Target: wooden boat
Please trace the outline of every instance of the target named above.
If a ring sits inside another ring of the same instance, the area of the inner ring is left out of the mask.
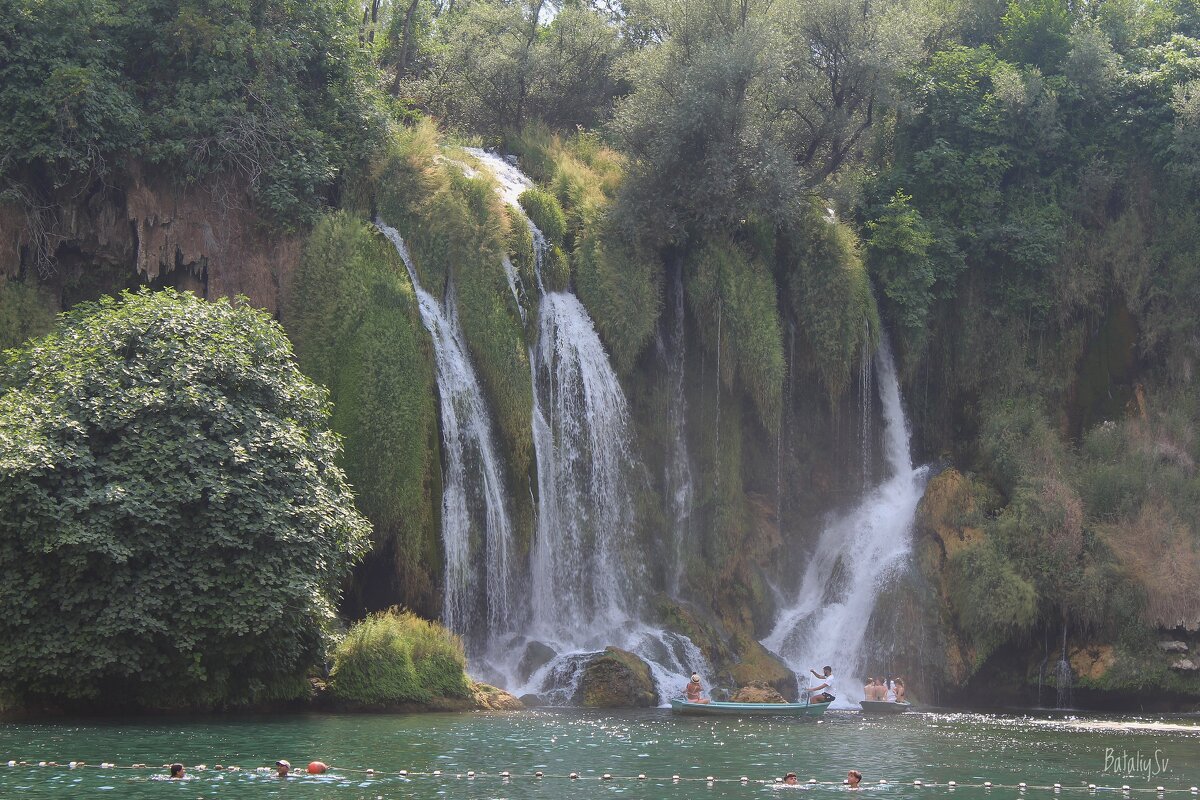
[[[903,713],[912,709],[912,705],[907,702],[882,701],[864,700],[859,702],[863,713],[884,714],[896,714]]]
[[[680,714],[719,716],[782,716],[815,717],[821,716],[829,706],[830,702],[818,703],[757,703],[723,702],[695,703],[680,699],[671,699],[672,712]]]

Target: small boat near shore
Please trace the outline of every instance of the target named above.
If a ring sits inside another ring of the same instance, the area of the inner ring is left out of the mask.
[[[694,703],[681,699],[672,699],[670,703],[673,712],[679,714],[717,716],[775,716],[820,717],[831,703],[759,703],[725,702]]]
[[[859,702],[863,713],[880,714],[897,714],[904,713],[912,709],[912,704],[905,702],[864,700]]]

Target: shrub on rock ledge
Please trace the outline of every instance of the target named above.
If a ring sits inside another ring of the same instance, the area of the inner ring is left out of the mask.
[[[19,703],[129,704],[162,707],[209,707],[294,697],[307,692],[306,671],[321,658],[340,583],[368,544],[369,525],[354,508],[350,488],[336,462],[340,444],[329,430],[326,393],[299,373],[283,330],[266,315],[241,303],[205,302],[188,294],[143,292],[81,305],[61,318],[53,332],[5,355],[0,363],[0,606],[0,669],[7,693]]]
[[[354,625],[335,649],[329,687],[332,695],[339,701],[356,705],[379,707],[398,704],[426,703],[435,698],[466,698],[471,696],[471,687],[465,673],[466,662],[461,639],[437,623],[424,620],[409,612],[395,609],[370,616]]]

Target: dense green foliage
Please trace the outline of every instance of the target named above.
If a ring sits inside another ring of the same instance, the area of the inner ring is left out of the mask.
[[[363,706],[384,706],[392,704],[425,703],[434,698],[459,698],[469,696],[470,688],[465,673],[466,662],[461,641],[439,624],[423,620],[409,612],[394,610],[371,615],[354,625],[333,650],[329,689],[338,701]]]
[[[328,389],[333,406],[332,426],[344,439],[343,466],[355,490],[358,507],[373,525],[376,557],[386,560],[389,586],[370,586],[373,596],[401,597],[431,615],[439,608],[440,563],[435,490],[440,471],[436,451],[438,433],[430,347],[403,264],[391,244],[367,224],[338,213],[322,220],[310,235],[284,311],[284,322],[295,345],[300,368]]]
[[[164,167],[181,182],[196,182],[216,173],[232,174],[249,185],[266,216],[286,226],[313,220],[339,173],[362,163],[384,132],[381,108],[364,52],[358,47],[353,4],[345,0],[273,0],[269,2],[196,0],[113,2],[109,0],[5,0],[0,26],[0,173],[9,197],[36,206],[61,186],[79,192],[136,157]]]
[[[80,700],[168,707],[205,707],[297,696],[307,692],[306,671],[320,660],[342,581],[368,544],[369,525],[358,513],[338,462],[339,440],[329,431],[327,394],[299,373],[283,330],[262,313],[239,303],[205,301],[167,291],[126,295],[80,306],[63,316],[53,332],[5,355],[0,382],[0,596],[7,610],[0,624],[0,663],[7,693],[23,702]]]
[[[32,281],[16,281],[0,278],[0,350],[16,347],[27,339],[47,333],[53,324],[52,300]]]

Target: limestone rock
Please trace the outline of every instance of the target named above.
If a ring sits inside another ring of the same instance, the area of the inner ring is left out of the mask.
[[[1176,640],[1172,640],[1170,641],[1162,641],[1158,642],[1158,647],[1165,652],[1176,653],[1180,653],[1187,652],[1189,648],[1185,642]]]
[[[786,699],[770,685],[760,681],[756,681],[737,690],[731,697],[731,702],[756,703],[787,703]]]
[[[587,707],[611,708],[618,707],[653,707],[659,704],[659,695],[649,666],[635,654],[610,646],[590,660],[584,668],[579,685],[583,705]]]
[[[1178,671],[1195,671],[1200,670],[1200,666],[1191,660],[1189,659],[1179,659],[1171,664],[1171,669]]]
[[[522,702],[509,692],[484,683],[473,683],[472,688],[472,695],[481,710],[521,710],[525,707]]]
[[[524,653],[517,667],[517,675],[523,684],[539,669],[551,661],[557,654],[552,648],[539,641],[531,641],[526,644]]]
[[[740,662],[732,666],[731,672],[736,685],[749,686],[760,682],[771,687],[789,702],[795,702],[798,698],[796,675],[785,663],[755,640],[738,636]]]
[[[1101,679],[1115,663],[1116,658],[1113,646],[1108,644],[1087,645],[1071,650],[1069,661],[1073,673],[1080,678],[1095,682]]]

